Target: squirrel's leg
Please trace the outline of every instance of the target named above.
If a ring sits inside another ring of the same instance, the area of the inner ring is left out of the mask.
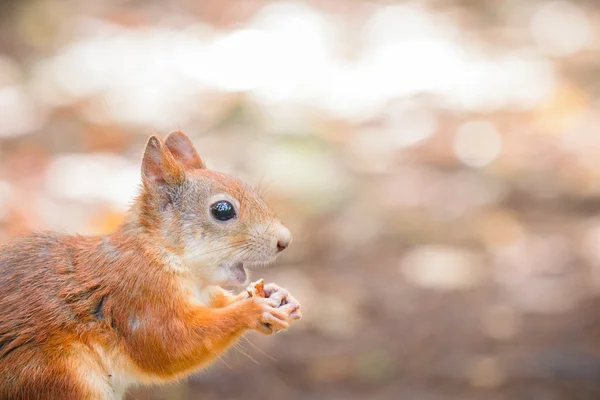
[[[69,399],[102,400],[108,398],[102,388],[91,384],[86,377],[77,368],[79,364],[76,358],[65,361],[64,354],[46,354],[39,346],[25,346],[14,351],[0,359],[0,399]]]
[[[284,310],[277,309],[277,301],[267,298],[251,297],[222,308],[212,308],[199,306],[187,303],[160,316],[155,315],[138,316],[135,326],[131,328],[127,336],[126,344],[129,355],[143,371],[166,380],[187,374],[212,361],[226,350],[247,330],[254,329],[268,333],[288,328],[288,316]],[[148,330],[144,327],[148,323]],[[271,326],[270,330],[264,327]]]
[[[218,286],[213,286],[210,290],[209,296],[210,300],[209,306],[213,308],[222,308],[241,300],[243,300],[249,297],[246,291],[242,291],[240,294],[236,295],[233,294],[229,291],[222,288]]]

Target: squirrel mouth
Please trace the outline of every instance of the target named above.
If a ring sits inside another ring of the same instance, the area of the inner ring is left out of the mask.
[[[234,264],[233,268],[232,268],[234,276],[235,282],[240,284],[241,285],[242,285],[247,281],[248,277],[246,270],[243,263],[241,262],[237,262],[239,263]]]
[[[228,263],[227,267],[231,281],[231,284],[237,286],[246,284],[249,278],[249,270],[252,270],[270,265],[272,261],[240,261],[238,262]]]
[[[274,260],[275,259],[271,260],[263,261],[258,261],[246,262],[242,263],[244,268],[251,269],[249,270],[257,269],[269,266],[269,265],[273,264]]]

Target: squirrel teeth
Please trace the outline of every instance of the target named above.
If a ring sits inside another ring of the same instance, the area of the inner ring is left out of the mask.
[[[252,262],[245,262],[243,263],[244,267],[252,269],[262,268],[270,265],[271,263],[272,265],[272,261],[256,261]]]

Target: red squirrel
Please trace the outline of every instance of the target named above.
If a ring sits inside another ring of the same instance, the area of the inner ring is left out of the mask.
[[[49,232],[20,237],[0,247],[0,399],[121,399],[130,385],[162,383],[184,378],[212,362],[250,329],[269,334],[286,329],[291,322],[300,318],[299,303],[283,289],[273,284],[264,285],[265,296],[234,295],[220,286],[243,286],[248,280],[247,269],[271,263],[291,242],[291,234],[253,188],[236,178],[207,169],[188,137],[181,132],[173,132],[164,140],[154,135],[148,140],[142,162],[142,183],[139,195],[124,221],[116,231],[106,236],[71,236]]]

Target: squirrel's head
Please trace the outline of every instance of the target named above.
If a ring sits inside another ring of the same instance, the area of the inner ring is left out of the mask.
[[[139,225],[149,233],[158,237],[166,253],[172,255],[203,284],[242,285],[248,280],[247,269],[271,263],[291,243],[291,234],[251,186],[233,177],[207,169],[190,140],[184,133],[176,131],[170,134],[164,141],[154,135],[148,141],[142,161],[142,191],[138,204],[137,216]]]

